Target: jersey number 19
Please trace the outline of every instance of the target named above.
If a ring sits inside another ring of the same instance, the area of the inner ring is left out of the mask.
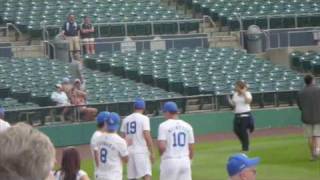
[[[126,124],[127,128],[127,134],[135,134],[136,132],[136,122],[134,121],[130,122],[129,122]]]

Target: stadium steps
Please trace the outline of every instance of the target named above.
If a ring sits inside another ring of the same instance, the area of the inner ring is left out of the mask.
[[[41,57],[43,56],[43,52],[44,50],[42,46],[25,46],[21,47],[14,45],[13,46],[12,51],[14,55],[14,57]]]
[[[201,103],[200,99],[189,99],[188,101],[187,99],[186,106],[186,112],[188,113],[201,112],[208,111],[212,111],[214,105],[210,103]]]
[[[240,43],[239,37],[240,37],[238,32],[228,32],[224,31],[225,27],[222,27],[219,22],[214,22],[216,26],[217,27],[213,27],[208,23],[200,23],[200,29],[202,29],[204,33],[208,34],[210,47],[224,47],[241,48]],[[173,0],[161,0],[162,3],[172,9],[176,9],[177,11],[181,11],[185,14],[187,15],[191,15],[195,18],[202,18],[203,14],[196,14],[191,10],[193,9],[188,9],[186,5],[177,3],[177,1]]]

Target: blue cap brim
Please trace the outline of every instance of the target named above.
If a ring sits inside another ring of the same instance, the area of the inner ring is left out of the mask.
[[[253,167],[259,165],[261,160],[259,157],[255,157],[257,158],[252,158],[248,160],[248,163],[247,163],[249,167]]]
[[[111,125],[113,126],[107,125],[107,130],[110,131],[117,131],[119,129],[119,125],[118,124],[116,125]]]

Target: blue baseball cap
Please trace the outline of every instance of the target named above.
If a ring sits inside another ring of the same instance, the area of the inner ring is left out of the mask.
[[[97,115],[96,120],[97,124],[100,124],[105,122],[109,119],[110,115],[111,114],[107,111],[102,111],[104,112],[101,112]]]
[[[178,112],[178,108],[176,103],[171,101],[169,101],[165,103],[163,107],[163,112],[176,113]]]
[[[106,119],[107,129],[109,131],[117,131],[119,127],[120,123],[120,117],[117,113],[113,112],[112,112],[107,120]]]
[[[231,156],[228,161],[227,166],[227,170],[230,177],[231,177],[239,173],[245,169],[248,168],[257,166],[260,162],[260,158],[258,157],[253,158],[249,158],[247,155],[243,154],[238,154]]]
[[[2,107],[0,107],[0,116],[4,116],[5,114],[5,109]]]
[[[134,103],[134,108],[137,109],[145,109],[146,105],[144,100],[140,98],[137,98]]]
[[[68,77],[64,77],[66,78],[63,78],[62,82],[63,84],[67,84],[70,83],[70,79]]]

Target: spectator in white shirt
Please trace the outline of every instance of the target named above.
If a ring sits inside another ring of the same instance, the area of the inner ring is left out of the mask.
[[[56,103],[57,106],[65,106],[70,105],[70,103],[68,97],[64,91],[63,92],[62,85],[60,84],[56,84],[56,91],[51,94],[51,100]]]
[[[242,147],[242,151],[249,151],[249,132],[247,131],[253,132],[254,130],[254,120],[251,113],[251,109],[250,105],[252,101],[252,96],[250,92],[249,93],[248,88],[245,82],[241,81],[237,81],[235,85],[235,91],[232,97],[233,98],[228,97],[229,102],[234,108],[235,115],[234,122],[234,131],[236,135],[239,139],[241,143]]]
[[[0,133],[3,132],[9,128],[10,128],[10,124],[4,120],[5,114],[5,109],[2,107],[0,107]]]
[[[51,94],[51,100],[56,103],[57,106],[67,106],[71,105],[69,99],[67,95],[63,90],[63,88],[61,84],[56,84],[56,91]],[[65,117],[70,111],[70,108],[66,107],[64,107],[62,111],[62,114],[65,119]]]

